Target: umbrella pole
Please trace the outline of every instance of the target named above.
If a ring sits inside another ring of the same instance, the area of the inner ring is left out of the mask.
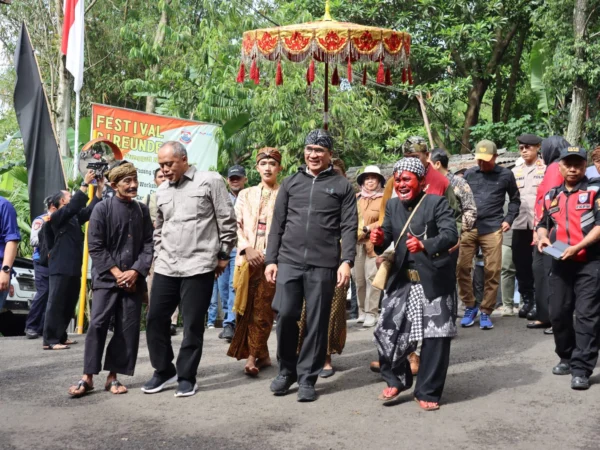
[[[324,103],[324,121],[323,128],[328,131],[329,115],[329,66],[328,62],[325,62],[325,80]]]

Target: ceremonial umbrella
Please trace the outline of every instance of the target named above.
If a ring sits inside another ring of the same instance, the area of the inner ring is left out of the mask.
[[[412,76],[409,63],[411,39],[408,33],[393,30],[350,23],[334,21],[331,16],[327,0],[324,18],[320,21],[248,31],[243,33],[241,62],[237,80],[241,84],[245,79],[246,66],[250,64],[249,78],[259,85],[260,77],[258,59],[277,61],[276,85],[283,84],[283,74],[280,59],[285,58],[293,62],[300,63],[310,59],[306,77],[309,86],[315,79],[314,61],[323,62],[325,67],[324,114],[324,128],[328,129],[329,93],[329,64],[335,65],[331,81],[332,85],[339,85],[340,81],[337,66],[340,62],[347,64],[347,81],[352,82],[352,62],[379,62],[376,80],[378,84],[392,85],[390,66],[402,66],[402,82],[412,84]],[[362,84],[367,84],[366,65],[363,69]]]

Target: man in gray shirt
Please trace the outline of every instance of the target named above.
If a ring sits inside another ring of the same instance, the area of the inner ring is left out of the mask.
[[[159,164],[168,182],[163,183],[157,190],[157,214],[154,236],[155,253],[154,276],[147,322],[147,340],[151,363],[155,370],[154,375],[141,389],[146,393],[157,393],[177,380],[178,386],[175,397],[193,396],[197,388],[196,374],[202,353],[205,317],[210,303],[214,278],[222,274],[229,262],[231,249],[236,245],[237,226],[234,211],[224,182],[220,175],[214,172],[201,172],[189,165],[185,148],[179,142],[169,141],[162,145],[158,153]],[[174,357],[169,328],[171,316],[180,302],[183,317],[184,335],[176,365],[172,362]]]

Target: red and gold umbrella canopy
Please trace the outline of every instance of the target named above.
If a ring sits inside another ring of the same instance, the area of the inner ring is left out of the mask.
[[[381,84],[391,84],[391,66],[402,66],[402,82],[412,83],[412,74],[409,66],[411,38],[408,33],[393,30],[350,23],[334,21],[329,12],[329,1],[327,1],[324,20],[299,24],[248,31],[243,34],[241,63],[237,81],[244,82],[246,74],[246,66],[250,65],[250,79],[259,85],[260,75],[258,60],[277,61],[276,85],[283,84],[283,75],[281,65],[282,58],[298,63],[310,60],[307,75],[307,81],[310,85],[314,80],[314,61],[325,63],[325,113],[328,108],[328,73],[329,63],[336,66],[331,80],[333,85],[340,84],[336,65],[346,62],[348,80],[352,83],[352,62],[372,62],[379,63],[376,81]],[[361,83],[366,84],[367,75],[365,66]]]

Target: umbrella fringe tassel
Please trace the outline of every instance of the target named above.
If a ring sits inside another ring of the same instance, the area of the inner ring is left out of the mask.
[[[392,85],[391,73],[391,69],[388,67],[385,73],[385,85],[389,86]]]
[[[363,69],[362,81],[362,85],[365,86],[366,86],[367,82],[367,69],[366,64]]]
[[[237,76],[237,80],[235,80],[239,83],[244,83],[245,79],[245,66],[243,62],[240,65],[239,71]]]
[[[283,84],[283,75],[282,70],[281,61],[278,61],[276,73],[276,77],[275,81],[277,86],[279,86]]]
[[[382,61],[380,61],[379,66],[379,68],[377,74],[376,82],[379,84],[384,84],[385,80],[385,73],[384,66]]]
[[[352,83],[353,79],[352,66],[351,60],[352,59],[348,58],[347,73],[347,78],[349,83]]]

